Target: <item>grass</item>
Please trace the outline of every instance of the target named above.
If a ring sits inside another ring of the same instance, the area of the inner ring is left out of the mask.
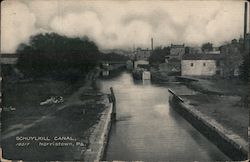
[[[223,95],[229,95],[227,96],[234,95],[243,96],[249,93],[248,84],[243,82],[238,79],[233,79],[229,80],[225,79],[220,79],[214,80],[216,79],[211,80],[205,79],[199,79],[199,81],[197,82],[186,83],[186,85],[190,88],[195,90],[206,94]]]
[[[16,108],[16,111],[12,112],[7,112],[3,111],[2,120],[3,122],[7,120],[9,124],[7,125],[3,125],[4,127],[10,125],[11,125],[10,120],[13,119],[12,121],[15,122],[22,122],[22,118],[34,117],[38,117],[46,114],[50,112],[50,110],[47,110],[43,108],[45,107],[39,105],[41,101],[45,100],[51,96],[62,96],[66,99],[70,94],[74,93],[72,92],[80,86],[78,85],[72,85],[68,83],[63,81],[49,80],[45,80],[41,81],[35,81],[24,83],[18,83],[14,84],[10,83],[4,85],[3,100],[3,105],[6,106],[11,106]]]
[[[100,114],[105,108],[103,104],[99,101],[103,101],[103,94],[97,92],[97,90],[92,86],[82,90],[78,88],[83,86],[84,81],[82,80],[75,84],[71,84],[68,82],[49,79],[34,81],[22,83],[14,83],[16,84],[9,83],[4,85],[4,105],[8,106],[12,106],[17,109],[14,111],[2,111],[2,135],[8,138],[1,140],[5,158],[12,159],[37,160],[76,160],[81,158],[82,153],[88,145],[88,140],[90,133],[90,128],[100,119]],[[52,138],[55,136],[70,136],[85,144],[84,146],[52,147],[38,147],[36,142],[31,142],[31,146],[23,148],[16,146],[15,136],[48,136]],[[38,104],[51,96],[63,96],[66,102],[56,105],[51,105],[41,106]],[[48,117],[33,125],[33,126],[25,130],[25,126],[33,123],[38,120],[43,119],[44,116]],[[18,134],[10,135],[16,131],[20,131]]]
[[[247,141],[248,138],[247,131],[249,123],[249,110],[248,108],[241,105],[237,105],[241,98],[238,96],[222,96],[214,95],[200,94],[196,94],[198,95],[184,96],[182,98],[187,99],[191,102],[189,103],[194,106],[194,108],[211,117],[217,121],[221,124],[226,128],[232,131],[240,136]]]

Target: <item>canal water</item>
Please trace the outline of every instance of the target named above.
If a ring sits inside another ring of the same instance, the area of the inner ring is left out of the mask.
[[[139,82],[139,83],[134,82],[133,79],[129,73],[123,72],[119,77],[108,80],[102,80],[100,84],[103,92],[109,93],[109,87],[113,86],[117,102],[117,122],[112,125],[112,129],[110,133],[110,137],[105,160],[132,160],[155,161],[209,161],[220,160],[218,161],[230,160],[227,156],[222,153],[216,146],[209,141],[176,112],[169,106],[168,97],[169,94],[167,88],[173,87],[180,91],[191,91],[184,86],[172,84],[167,85],[155,85],[148,82],[146,83]]]

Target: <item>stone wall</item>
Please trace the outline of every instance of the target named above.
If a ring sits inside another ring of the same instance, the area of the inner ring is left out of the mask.
[[[205,115],[198,111],[192,108],[192,106],[185,103],[183,99],[182,99],[178,96],[171,90],[168,91],[171,93],[169,100],[171,107],[184,117],[188,122],[200,132],[204,135],[213,143],[223,152],[229,157],[233,160],[238,161],[247,160],[248,158],[248,143],[242,139],[237,135],[227,130],[214,120]]]

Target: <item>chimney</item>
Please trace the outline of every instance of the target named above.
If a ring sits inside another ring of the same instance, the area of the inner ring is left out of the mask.
[[[153,52],[154,47],[153,49],[153,38],[151,38],[151,49]]]
[[[244,40],[246,38],[247,28],[247,22],[248,8],[248,2],[245,2],[245,6],[244,15]]]

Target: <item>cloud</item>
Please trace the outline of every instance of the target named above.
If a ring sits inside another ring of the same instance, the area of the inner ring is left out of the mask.
[[[34,27],[35,21],[35,15],[29,11],[29,8],[25,5],[17,1],[13,1],[7,2],[5,1],[1,3],[1,9],[2,7],[1,14],[1,44],[2,50],[0,51],[7,52],[14,52],[16,49],[19,43],[23,42],[27,42],[29,36],[33,34],[35,30],[35,25]],[[29,20],[24,22],[24,20]]]
[[[86,11],[86,12],[75,14],[77,13],[69,13],[63,16],[57,16],[51,21],[50,26],[51,30],[60,34],[63,34],[70,37],[82,36],[87,35],[91,38],[94,39],[100,37],[101,37],[102,31],[102,27],[103,25],[99,19],[95,12]]]
[[[155,45],[168,45],[171,43],[184,43],[190,45],[201,45],[202,43],[210,41],[216,45],[219,45],[234,38],[238,38],[242,34],[243,26],[243,1],[148,1],[94,1],[80,0],[76,1],[70,0],[38,0],[34,1],[26,0],[8,0],[1,3],[1,11],[2,15],[1,26],[2,33],[1,38],[1,52],[15,52],[18,45],[23,42],[28,42],[30,36],[42,32],[54,32],[71,37],[77,36],[81,37],[86,35],[97,43],[100,48],[131,48],[134,44],[145,48],[150,46],[150,38],[154,37]]]

